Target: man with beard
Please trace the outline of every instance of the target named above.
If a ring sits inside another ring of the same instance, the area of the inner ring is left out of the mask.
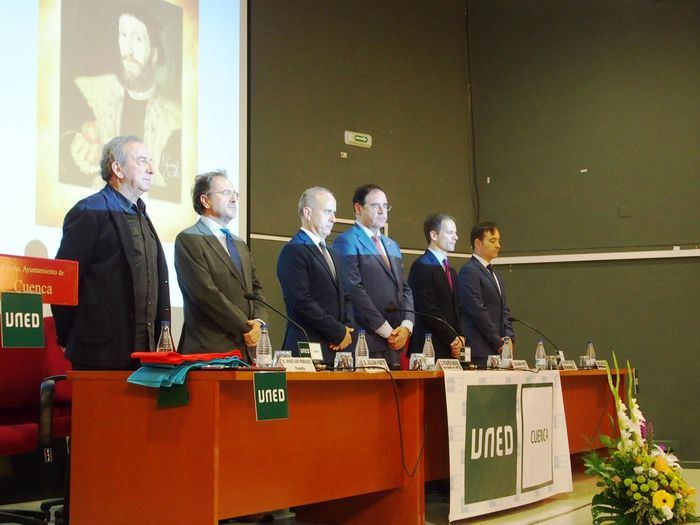
[[[62,169],[72,171],[61,175],[61,181],[89,185],[95,180],[87,177],[99,175],[99,158],[102,146],[110,137],[126,133],[141,136],[152,151],[154,160],[151,196],[173,201],[179,201],[181,105],[167,95],[156,82],[156,66],[166,62],[157,21],[146,11],[138,5],[122,9],[117,20],[116,29],[121,68],[120,73],[95,76],[78,76],[73,80],[92,113],[91,119],[82,123],[80,131],[70,135],[69,151],[66,155],[71,162],[63,162]],[[172,179],[177,179],[178,184],[172,184]]]

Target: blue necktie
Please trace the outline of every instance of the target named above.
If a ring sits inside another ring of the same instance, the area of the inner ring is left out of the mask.
[[[234,240],[232,234],[228,228],[221,228],[220,230],[223,232],[226,240],[226,245],[232,261],[241,273],[243,275],[242,263],[238,252],[235,246]]]

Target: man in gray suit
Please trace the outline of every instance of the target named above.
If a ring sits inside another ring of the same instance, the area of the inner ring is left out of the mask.
[[[396,368],[400,365],[400,352],[405,347],[413,327],[414,316],[413,295],[404,277],[402,256],[399,247],[395,241],[379,232],[386,223],[391,207],[383,190],[375,185],[369,184],[357,188],[353,197],[353,206],[357,222],[334,240],[333,248],[340,257],[346,289],[350,292],[356,328],[364,329],[371,357],[384,358],[391,367]]]
[[[245,297],[247,292],[263,299],[261,285],[257,278],[251,255],[245,243],[229,231],[227,226],[237,213],[238,195],[224,170],[197,175],[192,193],[194,209],[200,216],[199,221],[179,234],[175,242],[175,265],[179,285],[183,294],[185,319],[178,350],[184,354],[208,352],[224,352],[239,348],[245,360],[252,364],[255,356],[253,348],[260,337],[262,320],[266,317],[266,311],[262,305]]]

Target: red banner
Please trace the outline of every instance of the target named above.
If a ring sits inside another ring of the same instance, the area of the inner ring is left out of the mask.
[[[42,294],[44,304],[77,305],[78,301],[78,265],[76,261],[48,259],[0,254],[0,291]]]

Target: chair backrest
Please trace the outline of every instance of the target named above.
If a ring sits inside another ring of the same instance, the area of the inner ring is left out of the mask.
[[[51,375],[65,374],[70,368],[70,363],[65,359],[62,349],[57,345],[54,319],[48,316],[44,320],[45,348],[6,348],[0,347],[0,424],[29,422],[36,421],[38,415],[39,397],[39,386],[44,378]],[[57,387],[55,399],[60,402],[70,403],[70,387],[69,382],[63,381]]]

